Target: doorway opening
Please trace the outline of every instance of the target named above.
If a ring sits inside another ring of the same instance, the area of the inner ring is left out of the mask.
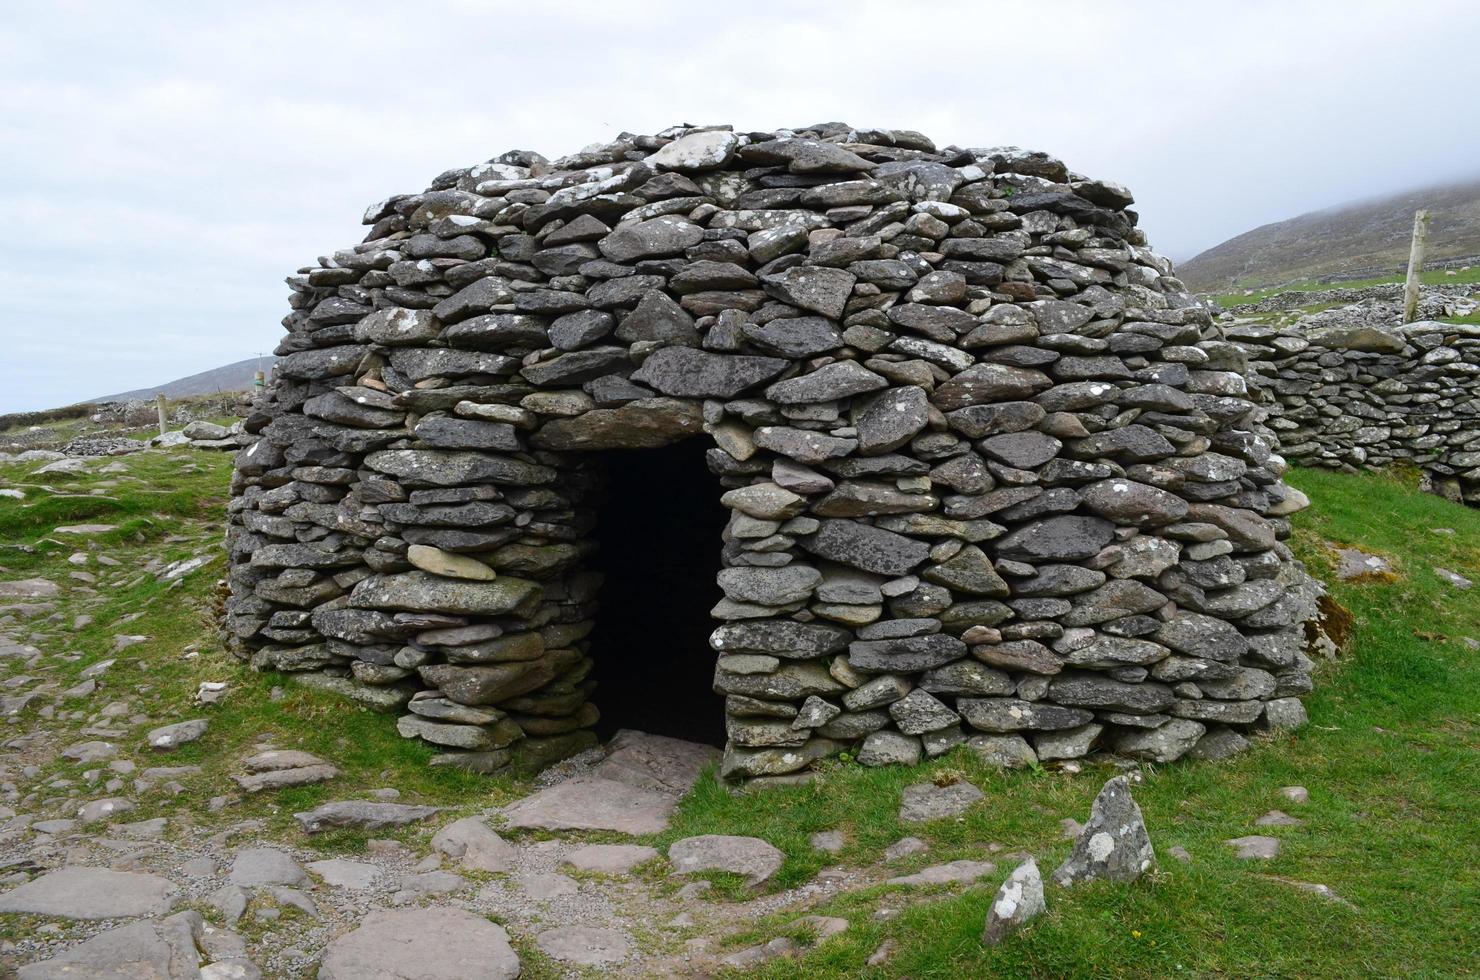
[[[596,538],[599,546],[589,565],[604,576],[591,646],[597,688],[592,698],[602,712],[597,731],[604,740],[623,727],[720,746],[725,742],[723,698],[712,691],[715,656],[707,641],[716,624],[709,612],[722,596],[716,581],[728,511],[719,501],[721,489],[706,465],[707,438],[692,438],[663,448],[601,452],[592,460],[604,474],[605,489],[597,506]]]

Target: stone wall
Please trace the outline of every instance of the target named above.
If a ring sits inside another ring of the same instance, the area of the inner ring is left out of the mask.
[[[1044,153],[936,146],[920,133],[827,125],[772,134],[680,129],[598,145],[554,162],[524,151],[440,175],[428,190],[371,207],[368,239],[296,274],[273,390],[245,427],[261,439],[240,454],[231,503],[229,637],[245,659],[399,713],[399,730],[445,748],[438,761],[485,770],[558,757],[590,743],[601,697],[590,679],[600,583],[585,565],[601,538],[590,508],[602,484],[589,452],[702,438],[731,518],[715,562],[725,597],[716,608],[714,689],[724,695],[729,741],[722,772],[732,778],[786,775],[849,748],[865,763],[909,762],[964,743],[1004,765],[1072,758],[1102,747],[1157,761],[1238,751],[1246,728],[1299,724],[1311,665],[1304,652],[1317,589],[1283,543],[1298,506],[1241,373],[1242,357],[1139,233],[1126,189],[1078,175]]]
[[[1293,463],[1351,470],[1406,462],[1423,468],[1435,490],[1454,500],[1480,505],[1480,326],[1422,321],[1392,329],[1367,326],[1337,326],[1321,329],[1235,324],[1224,329],[1247,355],[1249,384],[1269,409],[1269,425],[1279,436],[1281,454]]]
[[[1401,314],[1404,289],[1403,283],[1387,283],[1357,288],[1336,286],[1314,290],[1289,290],[1272,294],[1256,302],[1227,306],[1227,312],[1238,317],[1284,311],[1321,304],[1340,303],[1345,307],[1368,302],[1390,306]],[[1448,311],[1477,291],[1475,284],[1445,284],[1423,286],[1420,313],[1422,319],[1451,315]],[[1400,314],[1388,322],[1397,323],[1402,319]]]

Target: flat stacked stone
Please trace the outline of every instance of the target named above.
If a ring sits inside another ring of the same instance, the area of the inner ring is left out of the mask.
[[[295,672],[399,716],[399,731],[445,749],[438,761],[480,769],[545,762],[590,745],[597,717],[590,642],[601,584],[589,567],[601,480],[588,451],[659,446],[701,434],[731,519],[721,542],[714,689],[726,697],[727,778],[786,775],[854,746],[869,763],[908,762],[964,744],[1003,764],[1078,757],[1102,747],[1167,762],[1226,730],[1294,719],[1310,682],[1303,630],[1318,591],[1284,543],[1293,500],[1242,374],[1242,354],[1145,242],[1125,188],[1073,174],[1056,158],[1011,148],[938,148],[920,133],[826,125],[769,134],[686,128],[616,140],[555,161],[521,150],[439,176],[428,190],[371,207],[367,239],[289,277],[291,308],[272,388],[245,426],[257,441],[239,453],[231,503],[228,636],[255,668]]]
[[[1428,320],[1391,328],[1345,325],[1313,328],[1235,322],[1224,329],[1248,360],[1248,383],[1269,412],[1268,426],[1277,434],[1281,454],[1293,463],[1350,471],[1401,464],[1418,465],[1428,476],[1435,490],[1455,501],[1480,506],[1480,326]]]

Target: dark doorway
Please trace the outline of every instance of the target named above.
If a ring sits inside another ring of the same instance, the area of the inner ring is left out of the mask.
[[[719,501],[722,489],[705,464],[708,439],[696,438],[662,448],[600,453],[596,461],[605,474],[606,488],[598,507],[596,534],[599,547],[591,565],[604,575],[591,649],[597,686],[593,699],[602,713],[597,732],[605,739],[622,727],[722,746],[725,741],[723,699],[712,692],[715,655],[707,641],[716,624],[709,612],[722,595],[715,581],[728,511]]]

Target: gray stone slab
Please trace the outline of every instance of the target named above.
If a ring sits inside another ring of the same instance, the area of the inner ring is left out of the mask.
[[[170,916],[161,921],[143,921],[108,930],[45,961],[21,967],[17,974],[18,980],[152,980],[197,980],[202,977],[197,946],[202,937],[203,921],[199,913],[186,912]],[[261,975],[244,973],[240,976]]]
[[[780,850],[760,838],[741,836],[717,835],[701,835],[676,841],[669,847],[668,856],[674,867],[674,874],[681,875],[703,870],[719,870],[746,875],[751,885],[758,885],[769,879],[782,865],[785,857]]]
[[[326,950],[318,972],[319,980],[509,980],[519,977],[521,970],[519,960],[509,943],[507,931],[487,919],[455,907],[372,912],[357,929],[333,941]]]
[[[552,830],[606,830],[635,835],[663,832],[679,799],[675,795],[598,777],[581,777],[539,791],[505,808],[504,813],[510,827]]]
[[[160,914],[168,910],[178,890],[173,883],[157,875],[117,871],[95,868],[65,867],[51,872],[0,895],[0,913],[15,912],[82,920],[119,918]]]

